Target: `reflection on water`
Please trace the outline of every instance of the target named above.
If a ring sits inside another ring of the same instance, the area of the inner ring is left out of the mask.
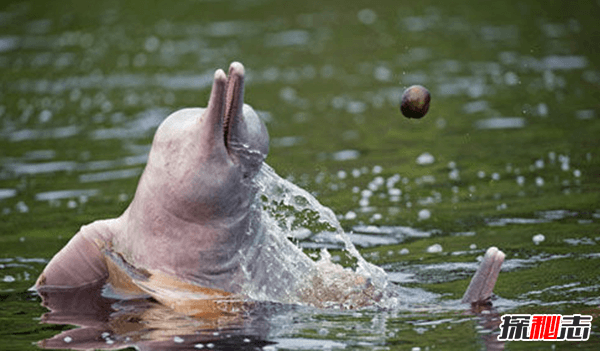
[[[344,340],[345,333],[338,332],[339,341],[323,339],[344,325],[334,320],[325,326],[306,316],[316,313],[306,307],[268,303],[252,303],[217,301],[212,302],[218,307],[217,313],[205,314],[201,317],[182,315],[154,301],[146,299],[116,300],[102,296],[102,285],[79,289],[48,289],[40,291],[43,306],[51,310],[42,316],[41,322],[45,324],[70,325],[76,326],[37,343],[39,347],[51,349],[120,349],[132,346],[139,350],[178,350],[182,349],[255,350],[272,344],[272,349],[297,348],[301,349],[346,348],[348,340]],[[479,325],[481,342],[490,350],[504,350],[504,344],[496,339],[497,329],[500,322],[499,313],[489,306],[478,306],[466,311],[467,317],[462,316],[430,321],[418,319],[407,324],[420,335],[438,327],[456,325],[470,321],[474,315]],[[373,312],[363,311],[344,316],[336,312],[328,312],[332,316],[347,318],[354,330],[360,333],[367,331],[376,336],[386,330],[387,311]],[[318,334],[321,338],[288,338],[290,328],[318,328]],[[361,321],[370,314],[374,315],[372,322],[364,325]],[[363,341],[354,346],[375,346],[373,342]]]
[[[41,323],[78,326],[38,343],[42,348],[57,349],[119,349],[133,346],[140,350],[169,350],[210,348],[221,349],[234,348],[253,350],[273,343],[265,340],[270,328],[269,318],[274,314],[289,312],[289,307],[266,303],[235,306],[235,310],[227,309],[226,303],[219,307],[224,308],[218,315],[196,318],[179,314],[161,304],[147,299],[119,300],[109,299],[101,295],[102,286],[94,286],[83,289],[64,289],[41,291],[43,305],[52,311],[42,315]]]

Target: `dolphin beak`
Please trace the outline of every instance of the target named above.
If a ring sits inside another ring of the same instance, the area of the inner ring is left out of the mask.
[[[234,125],[238,124],[243,117],[244,79],[244,68],[242,64],[238,62],[234,62],[230,65],[229,72],[229,76],[227,82],[224,117],[223,122],[223,131],[225,146],[227,149],[231,138],[231,132]]]
[[[228,152],[233,126],[239,123],[243,117],[244,68],[242,64],[238,62],[234,62],[230,65],[228,78],[223,70],[219,69],[215,72],[212,90],[207,109],[204,123],[208,123],[212,127],[204,137],[208,143],[214,147],[221,148],[223,145]]]

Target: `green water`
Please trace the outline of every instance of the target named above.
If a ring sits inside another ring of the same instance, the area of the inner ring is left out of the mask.
[[[0,348],[11,350],[37,349],[34,343],[72,327],[40,324],[40,298],[27,291],[47,262],[83,224],[120,215],[132,198],[154,132],[161,119],[179,108],[206,105],[212,73],[236,60],[245,64],[247,75],[246,99],[266,120],[272,142],[267,162],[281,175],[308,190],[337,213],[345,229],[365,236],[355,242],[367,260],[385,268],[400,285],[439,294],[433,301],[444,307],[461,297],[478,256],[489,246],[498,246],[508,257],[495,289],[497,313],[591,314],[597,319],[600,306],[600,249],[600,142],[600,54],[598,47],[600,4],[594,2],[544,1],[464,2],[352,1],[184,1],[141,2],[3,1],[0,8]],[[484,326],[485,318],[457,308],[436,308],[429,299],[427,307],[349,312],[299,309],[269,321],[274,326],[266,338],[276,348],[307,349],[311,338],[333,349],[486,349],[486,337],[498,327]],[[413,84],[425,85],[433,93],[429,114],[420,121],[401,117],[398,106],[403,89]],[[589,342],[508,342],[505,349],[598,349],[599,339],[598,321],[594,322]],[[425,152],[433,156],[433,163],[416,162]],[[442,252],[427,252],[433,244],[441,244]],[[546,239],[536,244],[532,238],[539,233]],[[407,228],[416,230],[423,235],[409,235]],[[368,238],[386,239],[372,245]],[[309,241],[305,246],[325,246]]]

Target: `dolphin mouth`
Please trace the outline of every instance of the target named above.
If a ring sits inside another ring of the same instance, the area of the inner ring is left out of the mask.
[[[241,118],[240,114],[242,113],[243,105],[244,73],[244,68],[242,64],[238,62],[234,62],[230,65],[225,92],[225,103],[223,115],[223,134],[225,147],[229,150],[229,145],[231,137],[231,133],[233,124],[236,123],[236,117]]]

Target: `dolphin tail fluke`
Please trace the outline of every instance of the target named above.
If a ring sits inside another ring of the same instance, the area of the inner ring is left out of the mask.
[[[108,274],[107,266],[101,250],[102,245],[107,241],[104,239],[112,235],[110,219],[109,221],[97,221],[89,225],[83,226],[77,234],[68,242],[66,246],[54,256],[37,280],[34,288],[39,291],[42,288],[76,288],[98,283],[107,278]]]
[[[467,290],[463,296],[462,303],[481,304],[485,304],[489,302],[503,262],[505,257],[504,253],[495,247],[491,247],[487,251],[478,269],[472,279]]]

